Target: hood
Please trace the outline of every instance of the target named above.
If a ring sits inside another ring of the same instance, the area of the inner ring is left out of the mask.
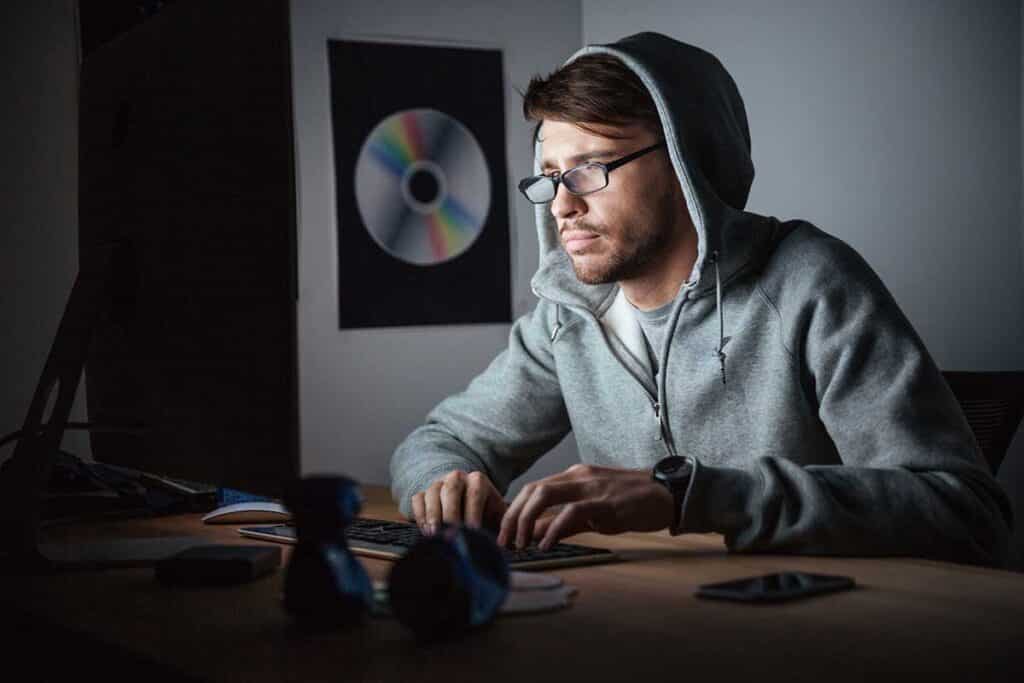
[[[587,54],[607,53],[618,58],[639,77],[652,96],[660,118],[669,155],[698,236],[698,252],[690,283],[695,286],[694,297],[716,289],[716,281],[726,287],[731,276],[755,255],[770,233],[763,224],[763,217],[743,212],[754,176],[750,136],[743,102],[735,83],[718,58],[704,50],[657,33],[645,32],[605,45],[589,45],[578,51],[565,64]],[[577,281],[569,258],[560,243],[557,226],[547,204],[535,206],[540,251],[540,265],[531,283],[534,293],[556,303],[586,307],[600,317],[612,306],[619,289],[616,284],[588,285]],[[704,268],[717,252],[717,269]],[[540,144],[535,155],[535,171],[539,173]]]

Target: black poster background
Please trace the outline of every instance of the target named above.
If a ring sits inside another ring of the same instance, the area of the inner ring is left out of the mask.
[[[507,192],[502,54],[498,50],[472,49],[354,41],[328,41],[337,199],[339,266],[339,327],[343,329],[421,325],[511,322],[510,246]],[[420,266],[401,261],[380,248],[364,226],[355,198],[354,170],[363,143],[378,123],[399,110],[433,108],[458,120],[473,133],[487,161],[491,182],[489,214],[475,243],[456,258],[436,265]]]

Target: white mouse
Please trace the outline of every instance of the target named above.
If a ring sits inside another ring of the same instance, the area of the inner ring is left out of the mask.
[[[246,501],[223,506],[213,510],[203,516],[202,521],[208,524],[218,524],[259,523],[263,522],[278,523],[283,523],[291,520],[291,513],[280,503],[268,501]]]

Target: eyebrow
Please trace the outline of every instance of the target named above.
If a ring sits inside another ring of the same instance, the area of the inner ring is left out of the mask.
[[[585,161],[613,157],[619,153],[615,150],[605,150],[603,151],[595,151],[578,154],[570,157],[566,160],[570,168],[580,164]],[[553,168],[556,166],[549,160],[542,160],[541,169]]]

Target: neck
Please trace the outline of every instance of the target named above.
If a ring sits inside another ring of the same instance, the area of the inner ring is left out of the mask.
[[[697,238],[696,231],[692,229],[683,232],[680,238],[673,241],[660,258],[650,263],[643,273],[631,279],[618,281],[627,299],[631,304],[642,311],[650,311],[661,307],[673,300],[691,273],[697,256]]]

